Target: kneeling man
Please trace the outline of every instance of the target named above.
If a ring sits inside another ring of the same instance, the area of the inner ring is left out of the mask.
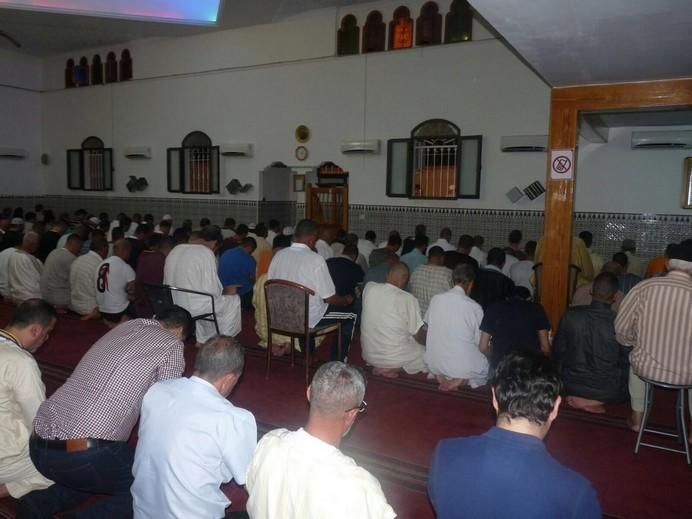
[[[409,276],[408,267],[403,262],[392,265],[387,275],[386,283],[367,283],[363,295],[363,305],[361,329],[362,354],[365,361],[374,367],[373,373],[391,378],[397,377],[401,368],[410,374],[426,371],[424,356],[425,349],[422,345],[425,331],[418,301],[414,296],[404,290],[407,284]]]
[[[548,519],[562,518],[601,519],[601,510],[596,493],[588,481],[577,473],[561,465],[546,450],[543,441],[558,413],[562,385],[557,367],[544,355],[537,353],[512,353],[499,363],[492,382],[493,406],[498,414],[496,426],[483,435],[441,440],[435,449],[429,473],[428,488],[430,497],[439,519],[458,518],[480,518],[513,519],[517,518]]]
[[[227,399],[241,376],[244,364],[244,354],[236,340],[226,336],[217,336],[206,342],[197,353],[193,377],[159,382],[149,389],[142,403],[138,441],[133,468],[134,480],[132,490],[135,518],[172,517],[224,518],[224,510],[231,503],[219,487],[232,479],[239,485],[244,485],[246,472],[257,443],[257,429],[255,419],[251,413],[235,406]]]

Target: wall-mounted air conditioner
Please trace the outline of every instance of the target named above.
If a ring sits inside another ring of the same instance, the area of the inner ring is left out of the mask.
[[[124,148],[124,157],[131,159],[151,159],[151,148],[146,146],[129,146]]]
[[[27,151],[23,149],[17,148],[6,148],[0,147],[0,158],[17,159],[22,159],[27,157]]]
[[[379,153],[380,147],[380,139],[372,139],[370,140],[364,140],[344,141],[341,147],[341,151],[346,154],[353,153],[364,153],[375,154]]]
[[[681,149],[692,148],[692,130],[668,131],[633,131],[631,139],[631,149]]]
[[[500,146],[502,152],[546,152],[548,145],[548,135],[513,135],[511,136],[502,136]]]
[[[236,156],[253,157],[253,144],[245,142],[229,142],[220,145],[220,153],[225,156]]]

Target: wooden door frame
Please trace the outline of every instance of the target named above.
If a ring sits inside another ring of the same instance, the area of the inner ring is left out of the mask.
[[[568,266],[570,262],[573,231],[574,197],[574,180],[550,180],[550,149],[576,149],[578,134],[578,118],[579,112],[652,108],[692,108],[692,79],[677,79],[673,80],[577,86],[571,87],[553,88],[551,92],[549,143],[547,166],[547,186],[545,210],[543,267],[540,299],[555,330],[567,306],[568,280]],[[575,167],[575,179],[579,168]]]

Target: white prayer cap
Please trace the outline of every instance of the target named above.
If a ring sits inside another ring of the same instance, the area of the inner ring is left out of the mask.
[[[23,219],[18,217],[15,217],[11,219],[10,224],[13,225],[20,225],[24,224],[24,220]]]
[[[165,214],[162,218],[162,221],[173,221],[173,217],[169,214]]]
[[[290,236],[294,234],[294,228],[291,226],[285,226],[282,231],[282,234],[288,236]]]
[[[97,217],[94,216],[88,219],[88,221],[89,223],[95,225],[93,226],[98,226],[100,223],[100,219]]]

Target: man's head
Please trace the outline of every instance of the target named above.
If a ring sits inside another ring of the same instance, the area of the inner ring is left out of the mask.
[[[188,242],[189,236],[189,232],[185,227],[181,227],[176,229],[173,233],[173,240],[175,241],[176,245],[180,244],[184,244]]]
[[[612,260],[605,263],[602,268],[601,272],[608,272],[613,274],[617,276],[621,276],[624,273],[622,265]]]
[[[274,238],[272,246],[274,251],[276,251],[285,248],[289,248],[291,245],[291,237],[283,234],[279,234]]]
[[[173,238],[169,236],[162,236],[160,240],[157,243],[155,248],[161,253],[167,256],[176,244]]]
[[[414,248],[419,250],[423,255],[428,246],[428,237],[424,234],[416,234],[414,238]]]
[[[114,243],[119,240],[124,238],[124,229],[120,227],[114,227],[111,231],[111,241]]]
[[[387,283],[395,286],[401,289],[405,288],[408,282],[409,276],[409,271],[408,266],[402,262],[398,262],[390,266],[386,279]]]
[[[484,244],[484,240],[483,236],[479,235],[475,235],[473,239],[474,239],[474,246],[475,246],[481,250]]]
[[[256,225],[255,230],[255,235],[262,238],[266,238],[268,235],[268,229],[265,225],[264,223],[260,223]]]
[[[347,257],[353,261],[355,262],[358,257],[359,253],[357,246],[352,244],[348,244],[346,245],[345,245],[343,250],[342,255]]]
[[[202,229],[212,224],[209,218],[204,217],[200,219],[199,224],[199,228]]]
[[[171,231],[171,222],[167,220],[162,220],[159,224],[159,233],[164,236],[169,236]]]
[[[103,236],[97,236],[91,239],[90,250],[93,251],[103,258],[105,259],[107,257],[109,249],[109,245],[106,238]]]
[[[636,251],[636,242],[632,239],[624,239],[622,243],[621,248],[622,252],[626,252],[635,253]]]
[[[222,396],[226,397],[230,395],[242,373],[244,365],[244,353],[242,348],[235,338],[227,336],[216,336],[204,343],[198,351],[195,362],[194,375],[205,380],[214,386]]]
[[[513,428],[524,426],[541,438],[545,437],[553,421],[557,417],[562,384],[558,369],[552,360],[539,353],[512,353],[501,361],[497,367],[491,381],[493,397],[493,405],[498,415],[497,422],[498,427]]]
[[[401,236],[396,231],[392,231],[389,236],[387,243],[386,248],[393,252],[397,251],[401,248],[402,242]]]
[[[313,249],[318,238],[319,230],[319,225],[314,221],[307,219],[302,219],[297,225],[294,232],[293,239],[296,243],[301,243]]]
[[[185,309],[177,305],[173,305],[164,309],[155,316],[162,326],[170,331],[183,341],[187,339],[194,330],[194,323],[190,313]]]
[[[428,251],[428,264],[431,265],[442,266],[444,263],[444,251],[441,247],[437,246],[432,246]]]
[[[692,240],[686,240],[672,248],[668,257],[667,267],[669,271],[682,271],[692,276]]]
[[[358,236],[354,233],[347,233],[344,239],[344,245],[353,245],[357,247],[358,243]]]
[[[449,242],[451,241],[452,235],[451,229],[447,227],[445,227],[441,229],[439,236],[439,238],[443,239]]]
[[[275,219],[271,219],[268,223],[268,229],[277,234],[280,234],[281,230],[281,224],[279,220]]]
[[[214,252],[218,247],[223,240],[222,234],[220,229],[216,226],[213,225],[209,225],[198,231],[198,239],[197,243],[205,246]]]
[[[427,233],[427,229],[426,225],[422,224],[418,224],[415,226],[414,233],[414,237],[417,236],[421,235],[425,236]]]
[[[229,229],[234,229],[236,225],[236,223],[235,219],[231,217],[227,217],[224,221],[224,228]]]
[[[113,255],[120,258],[124,261],[128,261],[130,256],[132,247],[130,241],[127,239],[120,239],[114,243],[113,250]]]
[[[452,273],[452,280],[454,285],[462,288],[468,296],[471,292],[475,278],[475,272],[473,267],[468,264],[458,264],[454,269]]]
[[[8,325],[7,330],[20,340],[22,348],[28,351],[33,352],[37,351],[42,344],[46,341],[56,322],[56,311],[51,305],[41,299],[29,299],[20,304],[15,310],[13,317]]]
[[[502,269],[505,263],[506,257],[505,253],[502,249],[498,248],[492,248],[488,251],[487,258],[487,264],[492,265],[498,268]]]
[[[593,236],[591,232],[587,231],[583,231],[577,236],[582,239],[585,244],[587,248],[591,248],[591,247],[593,240]]]
[[[470,253],[474,243],[473,237],[467,234],[465,234],[460,236],[457,251],[460,253],[468,255]]]
[[[510,232],[508,237],[508,241],[511,247],[518,250],[521,242],[523,238],[522,231],[514,229]]]
[[[365,234],[365,239],[374,243],[376,239],[376,234],[374,231],[370,230],[367,230]]]
[[[534,259],[537,246],[537,242],[533,240],[528,240],[525,244],[524,250],[528,259],[532,260]]]
[[[239,246],[249,254],[251,254],[255,251],[257,247],[257,243],[255,239],[251,237],[247,237],[242,239]]]
[[[317,370],[307,391],[307,397],[310,404],[310,417],[333,423],[338,426],[342,432],[342,437],[348,433],[363,405],[363,401],[366,385],[366,381],[361,371],[352,365],[337,361],[332,361],[324,364]]]
[[[620,265],[623,273],[627,271],[628,264],[629,260],[627,255],[623,252],[616,252],[612,257],[612,261]]]
[[[68,238],[66,242],[65,247],[68,251],[74,255],[76,255],[80,252],[82,245],[84,241],[82,237],[75,233],[72,233]]]
[[[591,292],[593,300],[596,301],[608,304],[612,304],[615,299],[615,295],[618,291],[619,285],[618,279],[616,275],[610,272],[602,272],[594,279]]]
[[[21,250],[29,254],[34,254],[38,250],[40,242],[40,238],[38,234],[34,232],[27,232],[23,237],[21,246]]]

